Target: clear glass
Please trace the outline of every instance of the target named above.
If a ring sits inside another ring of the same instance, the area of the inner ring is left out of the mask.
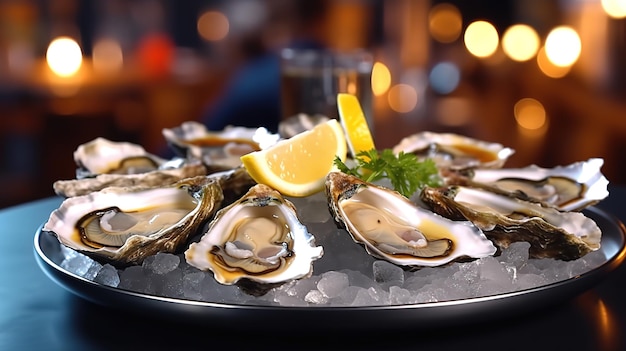
[[[357,96],[369,125],[372,131],[374,127],[372,111],[373,96],[371,86],[371,75],[373,63],[373,57],[368,51],[362,50],[347,52],[337,52],[318,50],[294,49],[288,48],[281,51],[281,93],[282,115],[283,119],[302,113],[312,115],[321,114],[331,118],[338,118],[337,93],[349,93]]]

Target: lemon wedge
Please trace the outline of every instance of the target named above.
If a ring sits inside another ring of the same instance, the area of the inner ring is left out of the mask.
[[[347,144],[351,154],[354,158],[360,151],[369,151],[376,148],[375,146],[372,135],[363,111],[357,97],[351,94],[343,93],[337,94],[337,102],[339,118],[342,126],[345,132]]]
[[[255,181],[269,186],[287,196],[304,197],[323,190],[326,175],[331,171],[336,170],[334,163],[335,155],[345,162],[347,154],[347,148],[345,135],[339,121],[332,119],[317,125],[313,129],[302,132],[288,139],[282,140],[266,149],[246,154],[240,158],[244,167]]]

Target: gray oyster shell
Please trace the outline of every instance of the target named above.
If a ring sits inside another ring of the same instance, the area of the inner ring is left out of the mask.
[[[406,137],[393,147],[393,152],[397,154],[401,151],[405,153],[414,153],[420,158],[429,158],[433,160],[441,170],[445,170],[450,169],[455,170],[473,168],[501,168],[510,156],[514,154],[514,150],[497,143],[484,141],[453,133],[437,133],[428,131],[424,131]]]
[[[103,138],[97,138],[89,142],[79,145],[74,152],[74,159],[77,166],[75,179],[58,180],[53,183],[53,189],[56,194],[65,197],[80,196],[112,186],[121,187],[141,186],[146,187],[157,187],[172,184],[182,179],[207,174],[207,169],[200,161],[190,161],[180,158],[167,160],[147,152],[142,146],[127,142],[116,142]]]
[[[361,244],[370,255],[404,267],[413,268],[444,265],[454,261],[462,261],[495,255],[497,249],[478,228],[468,221],[453,221],[416,205],[394,190],[362,181],[358,178],[341,172],[330,172],[326,179],[326,193],[329,209],[338,226],[345,228],[355,242]]]
[[[271,133],[265,128],[250,128],[238,126],[228,126],[219,131],[209,131],[204,124],[193,121],[187,121],[176,127],[163,129],[162,133],[166,141],[179,156],[191,160],[198,160],[204,163],[210,173],[227,170],[241,166],[240,157],[245,154],[263,149],[276,143],[280,138],[278,134]]]
[[[299,113],[299,114],[289,117],[279,122],[278,131],[281,138],[287,139],[305,131],[313,129],[317,125],[326,122],[330,118],[324,115],[318,114],[311,115],[303,113]]]
[[[448,174],[446,178],[447,184],[454,184],[481,187],[493,192],[498,192],[529,201],[538,202],[552,206],[562,211],[579,211],[589,206],[593,205],[606,198],[609,194],[607,188],[609,183],[606,177],[602,174],[601,169],[604,162],[602,158],[591,158],[584,161],[577,162],[564,166],[558,166],[551,168],[544,168],[533,165],[521,168],[479,169],[471,169],[466,172],[452,173]]]
[[[277,191],[263,184],[256,184],[238,200],[219,210],[198,242],[191,243],[185,253],[185,259],[192,266],[204,271],[211,271],[218,282],[225,285],[238,285],[247,293],[257,296],[265,294],[271,288],[295,280],[310,277],[313,271],[313,262],[323,256],[323,247],[315,245],[315,238],[298,218],[295,206]]]
[[[437,213],[454,220],[469,220],[482,229],[486,236],[495,243],[501,249],[507,248],[513,242],[525,241],[530,243],[529,256],[533,258],[551,258],[563,260],[573,260],[581,257],[599,248],[602,234],[596,223],[581,212],[563,212],[551,207],[546,207],[538,203],[530,202],[491,192],[481,188],[452,185],[447,187],[433,188],[424,188],[420,195],[421,200]]]
[[[180,249],[195,232],[201,224],[210,218],[219,207],[223,199],[222,191],[218,181],[204,176],[199,176],[182,180],[169,186],[154,188],[132,187],[111,187],[85,195],[66,198],[59,207],[51,213],[42,230],[53,233],[63,245],[90,256],[104,259],[118,265],[139,264],[147,257],[160,252],[172,253]]]

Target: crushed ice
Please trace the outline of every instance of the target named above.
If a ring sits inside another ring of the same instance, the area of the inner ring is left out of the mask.
[[[369,306],[414,304],[471,298],[512,292],[545,285],[577,276],[601,265],[607,260],[600,251],[590,253],[580,259],[568,262],[550,259],[528,259],[528,243],[514,243],[498,257],[489,257],[462,263],[455,263],[442,267],[424,268],[412,271],[405,270],[386,261],[376,259],[368,255],[360,245],[354,243],[345,230],[338,229],[325,208],[320,211],[320,202],[326,203],[321,194],[303,199],[291,199],[296,205],[303,221],[316,239],[316,244],[324,246],[324,257],[314,262],[314,275],[308,278],[286,283],[259,297],[248,295],[235,286],[227,286],[217,283],[210,272],[202,272],[186,263],[183,254],[158,253],[144,260],[142,265],[119,269],[107,263],[103,264],[65,247],[61,247],[64,258],[59,266],[75,274],[103,285],[158,296],[190,300],[232,304],[290,306]],[[193,240],[199,240],[199,235]]]

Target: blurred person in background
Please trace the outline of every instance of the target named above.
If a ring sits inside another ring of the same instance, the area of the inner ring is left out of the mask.
[[[255,19],[255,25],[248,26],[243,33],[239,33],[235,43],[243,56],[241,64],[224,86],[222,93],[209,103],[201,117],[201,121],[210,130],[216,131],[224,129],[227,125],[250,127],[264,127],[273,132],[277,132],[281,114],[280,91],[280,51],[285,47],[320,49],[325,48],[324,27],[328,4],[326,0],[311,1],[307,0],[263,0],[254,2],[262,5],[257,13],[252,14]],[[224,12],[235,14],[237,1],[233,2],[228,1]]]

